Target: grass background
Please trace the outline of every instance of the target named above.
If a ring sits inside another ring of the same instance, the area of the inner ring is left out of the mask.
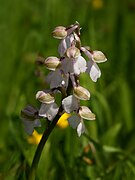
[[[57,49],[58,41],[52,38],[51,33],[54,28],[59,25],[63,25],[68,26],[78,20],[82,28],[81,32],[82,36],[82,43],[89,46],[93,49],[103,50],[109,61],[100,65],[102,75],[96,84],[90,81],[86,83],[87,76],[81,76],[81,80],[83,85],[91,91],[91,99],[88,105],[95,113],[97,117],[96,121],[91,123],[86,124],[91,138],[99,143],[92,143],[89,138],[83,136],[78,138],[75,131],[70,128],[64,129],[56,128],[49,139],[43,152],[38,170],[37,179],[42,180],[48,179],[49,180],[70,180],[74,179],[83,180],[96,179],[98,180],[103,179],[108,180],[112,179],[119,180],[124,180],[135,179],[135,126],[134,119],[135,113],[134,109],[135,105],[135,95],[134,91],[135,79],[135,4],[134,0],[75,0],[73,1],[69,0],[65,1],[61,0],[12,0],[0,1],[0,84],[0,179],[9,180],[25,180],[25,172],[31,163],[36,146],[28,144],[26,135],[23,130],[22,124],[20,118],[20,110],[28,104],[38,105],[35,99],[35,93],[39,90],[44,88],[43,80],[35,76],[35,60],[38,53],[46,57],[52,55],[57,55]]]

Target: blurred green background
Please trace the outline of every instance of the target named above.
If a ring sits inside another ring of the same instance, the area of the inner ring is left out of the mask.
[[[86,123],[90,137],[77,137],[76,132],[69,127],[65,129],[55,128],[48,141],[42,155],[38,170],[37,177],[38,180],[77,180],[99,180],[103,179],[108,180],[130,180],[135,179],[135,113],[134,109],[135,105],[135,93],[134,89],[135,81],[135,0],[78,0],[24,0],[0,1],[0,100],[0,180],[25,180],[25,172],[29,167],[37,145],[32,145],[27,142],[27,136],[23,130],[22,123],[20,119],[20,111],[28,104],[39,105],[35,99],[35,93],[45,87],[41,78],[36,77],[36,73],[35,59],[38,54],[42,55],[46,57],[51,55],[58,56],[57,49],[58,41],[52,38],[51,33],[54,28],[59,25],[68,26],[78,20],[82,28],[81,32],[82,36],[81,38],[83,45],[89,45],[93,50],[97,49],[103,51],[109,60],[105,63],[99,65],[102,72],[101,78],[95,84],[86,76],[81,75],[81,80],[83,85],[91,91],[91,99],[88,105],[97,116],[96,121]]]

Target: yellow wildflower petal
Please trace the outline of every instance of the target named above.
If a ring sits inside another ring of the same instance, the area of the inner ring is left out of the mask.
[[[101,9],[103,6],[103,0],[92,0],[92,5],[94,9]]]
[[[68,120],[67,120],[71,115],[67,113],[64,113],[59,119],[57,123],[57,125],[61,128],[66,128],[68,125]]]
[[[28,137],[27,141],[29,142],[27,143],[33,144],[37,144],[35,145],[39,144],[40,141],[42,137],[42,134],[39,134],[35,129],[32,135]],[[67,113],[64,113],[59,119],[57,123],[57,125],[61,128],[66,128],[68,125],[68,120],[67,120],[71,115]]]
[[[31,136],[29,136],[27,140],[28,140],[28,143],[33,144],[37,144],[35,145],[39,144],[40,141],[42,137],[42,134],[38,134],[38,133],[35,129],[33,133]]]

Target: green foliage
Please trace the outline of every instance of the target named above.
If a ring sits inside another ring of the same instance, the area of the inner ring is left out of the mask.
[[[20,118],[20,110],[27,104],[39,105],[35,99],[35,93],[39,90],[47,86],[40,77],[36,77],[38,70],[35,65],[35,60],[38,53],[46,57],[50,55],[58,55],[56,47],[58,41],[52,38],[51,33],[55,26],[62,25],[66,26],[78,21],[83,29],[81,31],[83,44],[90,45],[92,49],[102,50],[108,58],[108,62],[100,65],[102,75],[96,84],[92,82],[86,84],[84,79],[89,78],[86,74],[81,76],[82,85],[91,91],[91,100],[87,104],[97,116],[96,121],[87,123],[86,124],[89,136],[77,137],[76,132],[69,127],[66,129],[61,129],[57,127],[51,135],[42,154],[37,174],[37,180],[42,180],[46,179],[51,180],[70,180],[74,179],[83,180],[101,180],[120,179],[124,180],[135,179],[135,126],[134,119],[135,95],[134,91],[135,75],[135,35],[134,31],[135,27],[135,4],[133,0],[126,1],[114,0],[98,0],[104,4],[98,8],[93,5],[93,0],[76,1],[48,0],[23,1],[13,0],[1,1],[0,12],[0,57],[1,61],[0,70],[0,100],[1,98],[0,110],[0,179],[5,180],[25,180],[31,164],[34,153],[36,149],[36,145],[32,145],[27,142],[27,136],[23,130],[22,124]],[[48,72],[44,70],[45,75]]]

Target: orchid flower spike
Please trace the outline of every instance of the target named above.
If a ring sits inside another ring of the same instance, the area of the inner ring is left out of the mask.
[[[65,117],[64,125],[61,125],[62,119],[63,118],[59,119],[58,124],[59,126],[66,127],[68,123],[74,130],[75,128],[79,137],[85,132],[85,123],[84,119],[92,122],[96,118],[95,114],[91,111],[89,107],[85,106],[81,106],[81,101],[89,101],[90,99],[91,93],[85,88],[85,84],[81,85],[80,82],[80,75],[83,73],[88,73],[92,81],[95,82],[101,77],[101,72],[97,64],[102,63],[107,61],[105,54],[99,50],[92,50],[86,46],[82,46],[81,39],[80,26],[78,22],[74,22],[76,23],[67,27],[63,26],[58,26],[53,30],[52,35],[55,38],[60,41],[58,47],[58,57],[50,55],[49,57],[45,58],[40,57],[40,61],[44,68],[50,71],[48,75],[43,79],[49,84],[49,89],[39,90],[36,94],[37,103],[41,103],[39,110],[31,106],[28,106],[22,110],[21,115],[22,119],[25,129],[28,134],[32,134],[35,128],[41,126],[40,118],[51,123],[56,120],[57,117]],[[59,104],[57,98],[58,94],[61,95],[61,99],[59,99]],[[86,83],[89,83],[90,79],[86,79]]]

